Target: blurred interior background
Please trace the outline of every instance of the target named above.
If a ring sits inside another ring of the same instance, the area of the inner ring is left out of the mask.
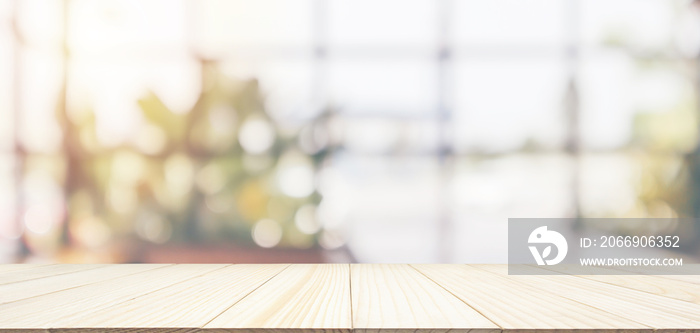
[[[0,0],[0,262],[443,262],[504,263],[507,256],[507,217],[696,217],[700,215],[700,104],[700,6],[686,0],[122,0]],[[685,239],[698,240],[700,230],[684,234]]]

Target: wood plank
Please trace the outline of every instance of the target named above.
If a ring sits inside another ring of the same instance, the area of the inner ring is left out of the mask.
[[[464,265],[411,265],[504,329],[527,329],[548,330],[571,329],[602,330],[613,328],[636,329],[649,329],[649,327],[641,324],[571,300],[550,292],[528,286],[508,277],[495,275],[486,271]]]
[[[226,266],[227,265],[170,265],[102,282],[60,291],[40,296],[7,303],[0,305],[0,327],[10,329],[28,329],[74,327],[75,323],[72,318],[87,310],[93,311],[115,305],[158,290]]]
[[[0,266],[0,274],[13,271],[30,269],[42,266],[47,266],[51,264],[3,264],[1,265]]]
[[[500,329],[495,324],[449,292],[408,265],[370,264],[352,264],[351,269],[352,309],[353,313],[353,326],[356,330],[389,332],[399,329],[424,330],[428,331],[436,329],[481,329],[490,331]]]
[[[26,269],[11,270],[0,274],[0,285],[41,278],[57,275],[94,269],[99,267],[103,267],[106,265],[94,264],[62,264],[60,265],[40,265]]]
[[[89,310],[71,318],[71,322],[62,325],[62,327],[84,327],[107,328],[131,327],[152,328],[198,328],[203,326],[280,272],[289,265],[233,265],[190,279],[116,305],[94,311]]]
[[[616,268],[615,270],[630,272],[640,275],[656,276],[661,278],[680,281],[696,284],[700,285],[700,264],[686,264],[683,268],[684,272],[688,272],[694,275],[681,274],[675,275],[667,275],[663,273],[668,271],[662,267],[644,267],[642,268],[634,267]]]
[[[158,332],[309,333],[337,332],[380,333],[447,333],[451,331],[530,332],[535,331],[585,331],[602,332],[700,329],[700,306],[697,302],[697,285],[655,276],[632,276],[507,275],[506,265],[163,265],[47,265],[17,268],[0,266],[0,275],[10,282],[0,285],[0,332],[83,333],[109,332],[114,333]],[[91,269],[75,270],[77,266]],[[532,267],[538,273],[542,268]]]
[[[126,264],[124,265],[109,265],[92,269],[56,275],[16,282],[8,284],[0,285],[0,304],[38,296],[54,292],[108,280],[157,268],[162,267],[167,265],[152,265]]]
[[[690,302],[700,304],[700,285],[694,283],[673,279],[669,279],[664,276],[644,275],[613,275],[620,271],[612,269],[601,267],[596,268],[599,272],[610,275],[575,275],[578,277],[610,284],[631,289]],[[563,268],[559,268],[555,267],[542,267],[546,269],[567,274],[569,269]]]
[[[512,279],[539,289],[559,294],[575,301],[591,306],[621,317],[638,322],[656,329],[700,328],[700,305],[670,298],[638,291],[569,275],[507,275],[507,267],[503,265],[469,265],[502,276],[507,276]],[[540,268],[533,267],[533,273]]]
[[[660,278],[679,281],[696,284],[696,285],[700,285],[700,275],[649,275],[652,276],[656,276]]]
[[[349,268],[348,264],[302,264],[290,266],[204,326],[207,329],[247,329],[322,330],[349,331],[351,327]]]

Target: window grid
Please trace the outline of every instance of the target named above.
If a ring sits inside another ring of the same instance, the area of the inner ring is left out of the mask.
[[[426,116],[425,120],[435,121],[440,129],[437,151],[428,154],[439,161],[442,176],[440,194],[442,201],[438,236],[440,240],[439,261],[449,262],[453,247],[448,240],[453,228],[449,205],[449,193],[447,189],[453,167],[452,162],[457,156],[477,156],[482,153],[478,151],[454,151],[452,140],[447,134],[453,114],[450,105],[451,94],[454,90],[453,81],[449,79],[451,69],[456,59],[475,57],[502,56],[537,56],[558,54],[564,57],[567,70],[568,89],[564,106],[567,117],[566,145],[563,150],[556,151],[566,153],[574,161],[571,172],[573,216],[579,216],[579,172],[578,162],[581,150],[579,127],[578,69],[581,57],[596,51],[588,49],[582,50],[577,39],[579,26],[577,10],[578,0],[566,0],[566,31],[568,43],[560,48],[517,47],[513,48],[467,47],[455,45],[449,41],[450,11],[453,0],[441,0],[434,3],[439,7],[439,33],[437,50],[416,50],[410,53],[403,49],[381,48],[336,48],[329,46],[327,33],[328,29],[328,8],[326,0],[313,0],[313,37],[314,43],[310,50],[306,48],[231,48],[231,53],[237,56],[267,57],[277,59],[283,59],[291,57],[312,57],[314,66],[313,86],[312,90],[318,100],[324,100],[327,95],[328,77],[328,61],[337,55],[344,55],[373,58],[377,56],[398,57],[430,57],[438,68],[437,91],[438,111],[436,116]],[[19,171],[26,156],[19,142],[19,133],[15,133],[14,151],[8,152],[15,155],[16,171],[17,206],[21,207],[21,176]],[[21,61],[20,50],[28,46],[23,43],[18,31],[14,28],[15,38],[14,65],[15,96],[19,96],[19,82],[21,74],[18,65]],[[369,112],[365,114],[342,115],[345,117],[365,117],[397,119],[424,119],[423,116],[409,116],[385,115]],[[21,108],[20,98],[14,98],[15,115],[13,119],[17,130],[19,120],[18,113]],[[195,42],[189,41],[189,52],[196,60],[201,58],[194,46]],[[186,23],[190,32],[197,23],[191,14]],[[186,1],[190,14],[197,10],[195,1]],[[64,68],[68,71],[69,58],[67,50],[64,56]],[[68,0],[64,0],[64,11],[63,15],[67,15]],[[12,25],[16,27],[17,13],[14,12]],[[223,60],[230,56],[223,53],[216,60]],[[649,55],[635,54],[634,58],[645,58]],[[621,153],[624,149],[613,149]],[[650,56],[658,59],[659,54]],[[64,37],[64,49],[67,47]]]

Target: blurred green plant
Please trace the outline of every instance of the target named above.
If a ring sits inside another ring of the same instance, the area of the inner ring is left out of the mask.
[[[223,75],[214,63],[202,62],[202,92],[194,106],[188,112],[178,113],[171,111],[155,93],[149,93],[138,101],[144,120],[134,139],[115,147],[106,147],[99,142],[94,113],[60,110],[58,117],[64,129],[64,152],[66,161],[65,194],[68,204],[68,214],[63,236],[65,243],[82,246],[97,246],[113,240],[136,239],[147,242],[215,243],[222,242],[250,245],[306,248],[315,246],[320,226],[314,210],[321,200],[314,183],[316,171],[333,148],[328,142],[325,127],[331,114],[328,110],[314,119],[296,126],[283,126],[274,120],[267,111],[257,80],[234,80]]]

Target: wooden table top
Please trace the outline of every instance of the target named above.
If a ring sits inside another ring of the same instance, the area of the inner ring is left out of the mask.
[[[430,331],[465,330],[496,332],[514,330],[598,330],[602,331],[671,329],[700,329],[700,276],[590,276],[546,275],[508,276],[506,265],[296,264],[251,265],[201,264],[126,264],[122,265],[0,265],[0,331],[73,332],[131,332],[264,331],[311,332],[315,331],[364,332]]]

